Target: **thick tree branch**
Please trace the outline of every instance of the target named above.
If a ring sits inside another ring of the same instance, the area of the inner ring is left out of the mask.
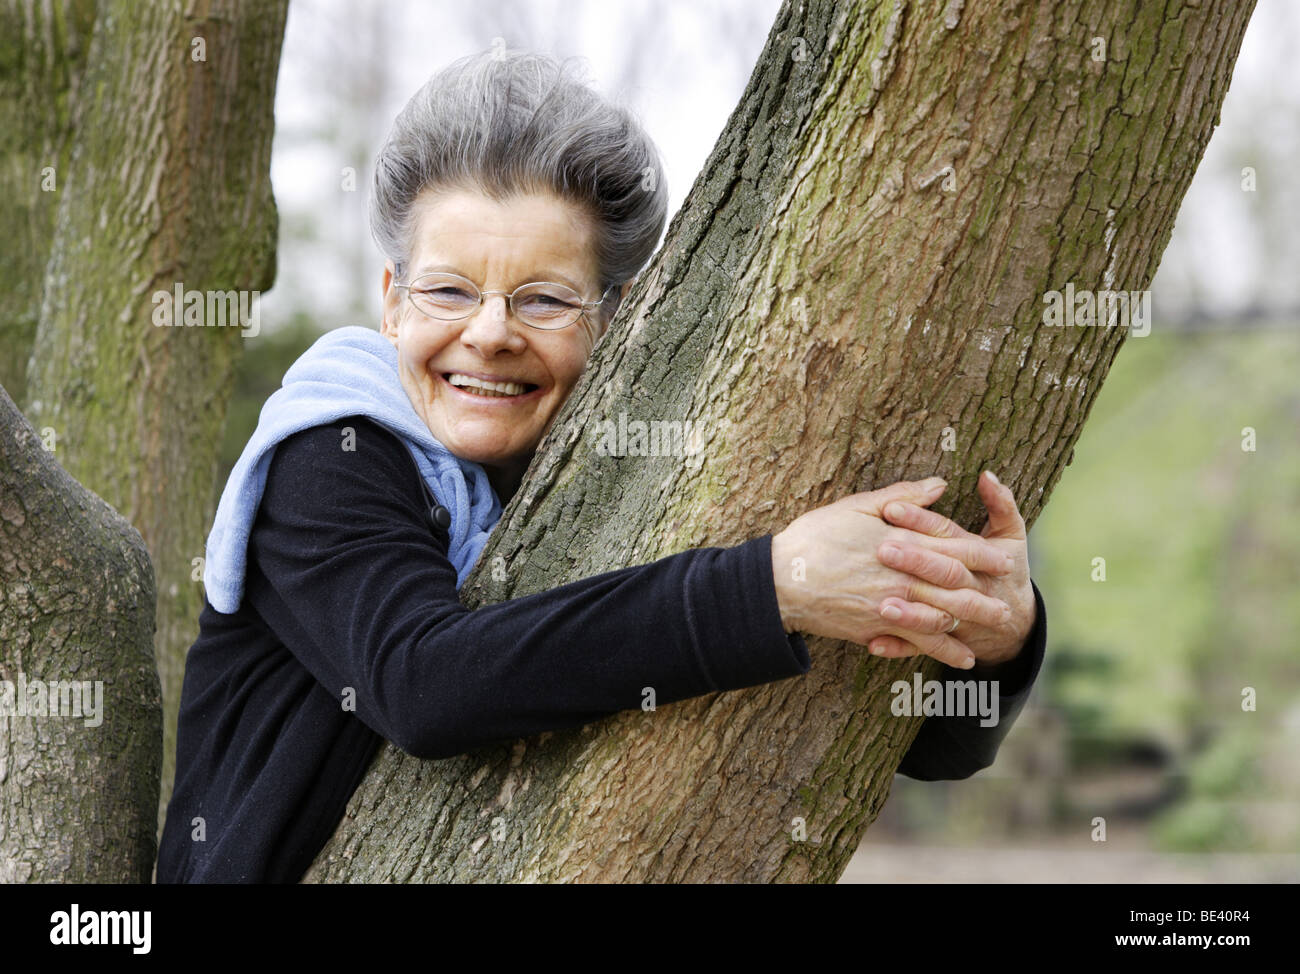
[[[148,882],[154,863],[156,811],[162,746],[162,714],[158,674],[153,660],[154,584],[148,553],[138,532],[114,510],[70,477],[39,437],[0,386],[0,682],[0,851],[0,882]]]

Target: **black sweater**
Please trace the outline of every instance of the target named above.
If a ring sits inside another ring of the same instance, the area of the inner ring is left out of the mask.
[[[397,437],[364,417],[351,417],[297,433],[277,446],[250,539],[244,598],[236,614],[221,614],[205,601],[198,637],[187,657],[178,727],[176,782],[160,844],[158,882],[296,882],[328,840],[383,739],[422,759],[447,758],[492,742],[581,725],[642,704],[642,687],[654,687],[658,704],[805,674],[811,663],[803,637],[783,632],[770,561],[771,534],[731,548],[694,549],[471,611],[460,603],[445,530],[432,526],[415,462]],[[1000,723],[985,729],[976,717],[927,719],[899,771],[922,779],[963,778],[988,765],[1021,708],[1040,667],[1045,643],[1045,611],[1036,588],[1039,621],[1018,659],[983,671],[946,671],[956,679],[977,675],[1001,680]],[[343,451],[342,429],[356,429],[356,451]]]

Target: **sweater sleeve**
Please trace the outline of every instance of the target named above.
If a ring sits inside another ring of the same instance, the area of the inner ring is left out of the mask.
[[[645,688],[652,688],[658,704],[772,681],[806,673],[811,664],[802,638],[783,631],[770,566],[770,535],[730,548],[699,548],[470,611],[459,600],[445,533],[432,528],[414,462],[397,437],[361,416],[295,433],[276,448],[249,545],[246,597],[268,625],[322,685],[376,732],[418,758],[449,757],[494,741],[580,725],[622,710],[641,707]],[[354,450],[342,450],[344,428],[355,429]]]
[[[941,680],[994,680],[998,682],[998,722],[983,727],[980,715],[927,717],[897,771],[916,780],[962,779],[992,765],[1001,744],[1027,701],[1044,659],[1046,642],[1046,610],[1040,591],[1031,579],[1036,607],[1035,623],[1019,655],[1006,663],[990,667],[976,667],[967,671],[945,665]]]

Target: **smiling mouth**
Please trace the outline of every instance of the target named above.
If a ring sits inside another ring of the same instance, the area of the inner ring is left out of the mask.
[[[525,400],[541,389],[539,385],[528,383],[502,382],[487,382],[458,373],[440,373],[442,380],[458,393],[484,400]]]

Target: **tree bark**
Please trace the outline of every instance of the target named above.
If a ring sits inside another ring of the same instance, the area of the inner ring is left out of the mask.
[[[27,368],[40,311],[43,275],[53,235],[55,211],[72,146],[72,106],[77,98],[95,18],[95,0],[80,0],[59,4],[8,3],[0,7],[0,161],[0,276],[0,383],[17,403],[24,402]]]
[[[138,532],[118,513],[71,478],[42,443],[4,389],[0,387],[0,676],[4,715],[0,717],[0,882],[149,882],[156,852],[156,817],[162,742],[162,713],[158,675],[153,661],[154,587],[149,555]]]
[[[171,790],[178,706],[185,653],[193,640],[202,603],[201,560],[213,509],[217,459],[234,368],[246,329],[206,318],[202,327],[185,327],[181,307],[174,308],[175,327],[155,325],[158,292],[250,292],[267,290],[273,280],[277,218],[269,180],[273,98],[288,0],[248,5],[231,0],[104,0],[100,5],[81,94],[74,108],[75,147],[61,186],[40,319],[29,374],[27,414],[38,429],[55,431],[58,457],[70,473],[124,514],[140,531],[152,555],[159,589],[156,652],[163,687],[165,742],[159,825]]]
[[[809,0],[784,5],[742,100],[668,235],[547,437],[463,594],[470,605],[509,598],[694,546],[727,545],[782,528],[798,514],[849,493],[939,472],[953,485],[938,508],[974,530],[984,522],[973,482],[986,465],[1010,484],[1031,523],[1059,478],[1124,330],[1043,326],[1043,294],[1066,286],[1144,290],[1154,273],[1180,202],[1214,126],[1252,3],[1152,4],[1131,0],[954,0],[940,4]],[[916,670],[916,661],[879,662],[852,645],[810,638],[813,668],[804,678],[684,702],[442,761],[421,761],[385,747],[307,880],[834,881],[886,799],[891,778],[920,721],[889,716],[888,685]],[[592,430],[622,411],[632,420],[690,420],[707,434],[703,452],[676,460],[599,456]],[[956,450],[943,450],[947,427],[956,432]]]

